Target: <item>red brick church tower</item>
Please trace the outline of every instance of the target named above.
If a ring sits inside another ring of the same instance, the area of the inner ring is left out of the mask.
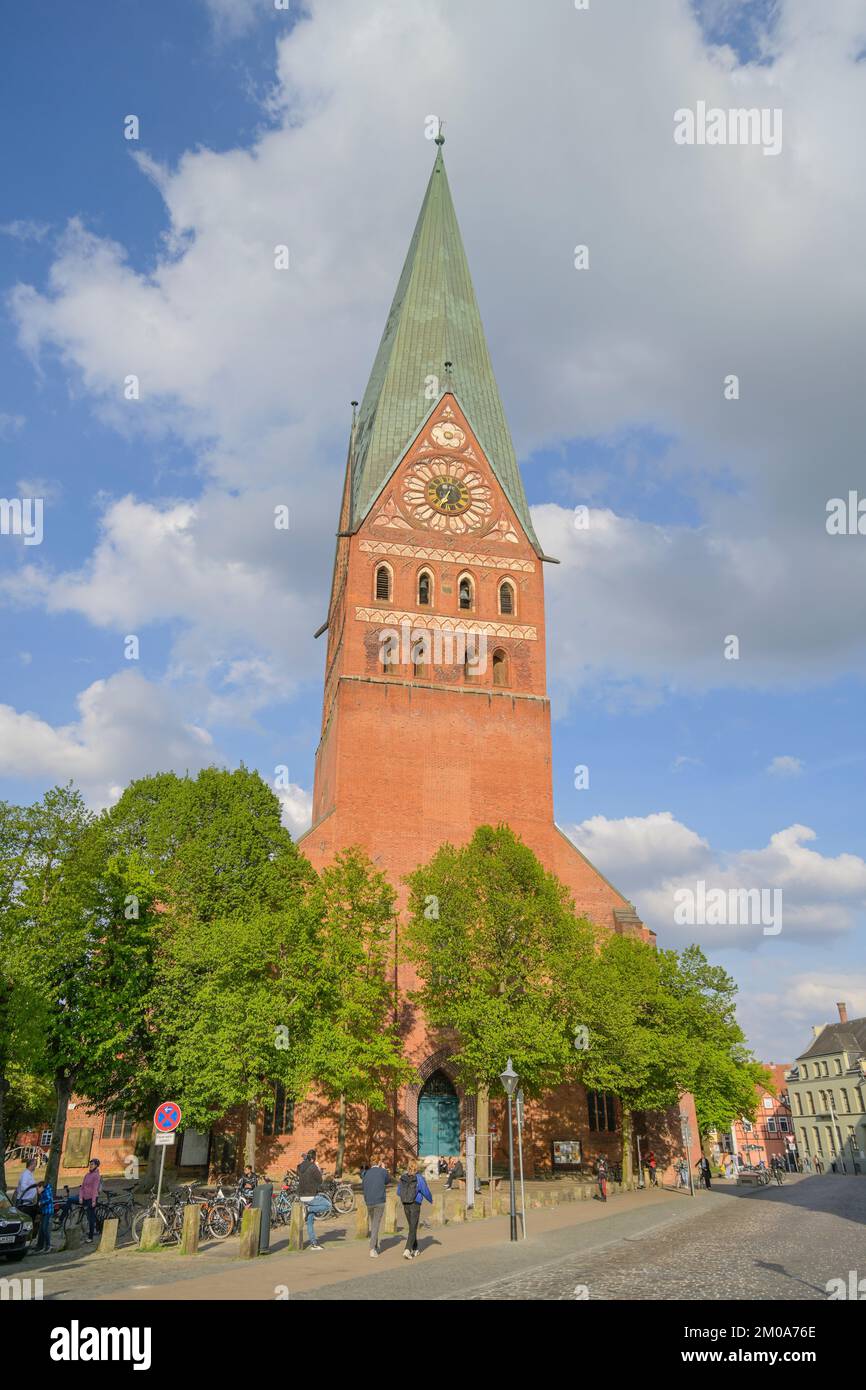
[[[508,426],[496,384],[446,176],[441,142],[364,398],[353,423],[339,525],[329,610],[322,730],[316,760],[312,826],[299,845],[317,868],[348,846],[362,846],[405,899],[404,877],[444,842],[465,843],[480,824],[507,823],[570,890],[578,911],[612,930],[645,932],[629,902],[587,861],[554,823],[551,763],[551,721],[546,676],[543,550],[533,527]],[[432,1091],[448,1092],[448,1058],[418,1018],[410,1038],[411,1054]],[[411,1087],[399,1100],[401,1134],[411,1149],[418,1143],[419,1087]],[[475,1097],[457,1097],[463,1125],[487,1132],[487,1117],[475,1112]],[[583,1093],[575,1101],[575,1125],[586,1115]]]

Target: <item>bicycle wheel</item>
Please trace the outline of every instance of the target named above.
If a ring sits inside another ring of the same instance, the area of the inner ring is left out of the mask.
[[[342,1184],[337,1189],[333,1195],[332,1200],[334,1206],[339,1213],[344,1215],[351,1213],[355,1208],[356,1202],[355,1193],[349,1184]]]
[[[234,1228],[233,1213],[227,1203],[215,1203],[208,1213],[206,1225],[208,1234],[215,1240],[224,1240],[232,1234]]]

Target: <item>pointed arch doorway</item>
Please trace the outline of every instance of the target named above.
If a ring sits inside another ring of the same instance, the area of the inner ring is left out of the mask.
[[[418,1155],[422,1157],[459,1155],[460,1149],[460,1101],[453,1083],[443,1070],[435,1070],[423,1085],[418,1101]]]

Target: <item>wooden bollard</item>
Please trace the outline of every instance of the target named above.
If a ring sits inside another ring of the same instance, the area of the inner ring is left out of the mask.
[[[356,1213],[356,1239],[363,1239],[369,1238],[371,1232],[370,1217],[369,1209],[364,1201],[359,1201]]]
[[[198,1204],[189,1204],[184,1208],[180,1248],[181,1255],[195,1255],[198,1251],[201,1222],[201,1213]]]
[[[289,1231],[288,1246],[291,1251],[303,1251],[305,1234],[306,1208],[302,1202],[296,1199],[292,1206],[288,1225]]]
[[[441,1226],[445,1225],[446,1219],[446,1197],[445,1193],[434,1194],[430,1220],[432,1226]]]
[[[240,1242],[240,1257],[246,1259],[253,1259],[258,1256],[261,1225],[261,1209],[250,1206],[243,1211]]]
[[[143,1222],[139,1244],[139,1249],[143,1251],[154,1251],[160,1248],[162,1235],[165,1228],[163,1220],[158,1217],[148,1217]]]
[[[396,1191],[388,1191],[385,1198],[385,1207],[382,1224],[382,1233],[386,1235],[393,1235],[397,1233],[398,1198]]]
[[[115,1217],[104,1221],[100,1240],[98,1248],[98,1253],[103,1254],[109,1254],[114,1252],[116,1248],[119,1222]]]

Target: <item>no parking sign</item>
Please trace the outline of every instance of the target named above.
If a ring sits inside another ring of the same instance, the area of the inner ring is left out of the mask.
[[[158,1106],[154,1115],[154,1126],[161,1133],[169,1133],[174,1131],[179,1125],[182,1115],[179,1105],[174,1102],[165,1102]]]

